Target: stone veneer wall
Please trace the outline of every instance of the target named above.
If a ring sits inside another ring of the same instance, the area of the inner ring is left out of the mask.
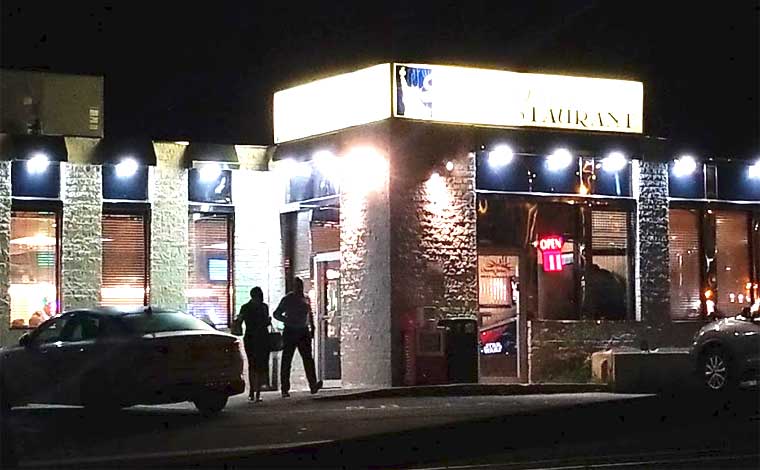
[[[474,189],[475,156],[464,145],[459,148],[454,146],[445,152],[434,156],[429,166],[410,168],[408,162],[416,160],[414,155],[394,155],[394,170],[391,187],[392,252],[391,259],[394,315],[397,321],[408,321],[421,307],[433,306],[440,309],[444,316],[468,316],[477,319],[477,266],[476,201]],[[394,384],[403,383],[403,341],[398,324],[394,329]],[[454,171],[448,172],[443,166],[449,160],[454,163]],[[438,175],[430,176],[435,171]]]
[[[150,200],[152,204],[151,222],[150,279],[150,297],[152,305],[168,308],[186,309],[187,302],[185,292],[188,274],[188,171],[182,167],[182,162],[185,146],[180,144],[157,142],[154,146],[157,162],[150,179]]]
[[[670,287],[668,226],[669,222],[668,181],[668,172],[667,163],[642,161],[639,165],[639,178],[634,178],[634,195],[638,198],[637,211],[637,262],[636,275],[640,286],[636,296],[640,301],[642,320],[659,324],[670,323]]]
[[[16,338],[10,330],[10,298],[9,294],[10,282],[10,233],[11,211],[12,196],[11,189],[11,161],[0,161],[0,346],[11,344]]]
[[[63,218],[61,247],[62,309],[67,310],[97,306],[100,301],[100,291],[102,283],[102,179],[101,166],[89,163],[93,149],[97,143],[97,139],[65,138],[70,162],[62,164],[62,182]]]
[[[357,183],[353,189],[342,191],[340,198],[341,302],[341,329],[342,383],[344,387],[391,386],[391,275],[389,262],[390,254],[389,189],[387,175],[377,173],[355,177],[370,180],[381,177],[372,188]],[[380,144],[377,148],[385,160],[389,158],[387,147]]]

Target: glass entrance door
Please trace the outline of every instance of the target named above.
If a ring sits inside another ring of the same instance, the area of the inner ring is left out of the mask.
[[[520,367],[518,359],[519,343],[518,339],[521,331],[520,316],[519,267],[520,257],[513,255],[491,254],[478,256],[479,286],[479,319],[480,381],[484,383],[496,383],[513,382],[518,380]]]
[[[316,328],[317,371],[319,378],[323,380],[326,386],[341,386],[341,321],[340,298],[340,252],[331,253],[320,253],[315,256],[316,292],[317,293]]]

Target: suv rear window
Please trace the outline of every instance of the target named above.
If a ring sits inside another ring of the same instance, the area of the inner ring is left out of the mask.
[[[159,312],[150,314],[144,313],[124,315],[123,319],[129,329],[138,334],[145,334],[175,331],[200,330],[204,330],[216,331],[211,326],[200,320],[188,314],[181,312]]]

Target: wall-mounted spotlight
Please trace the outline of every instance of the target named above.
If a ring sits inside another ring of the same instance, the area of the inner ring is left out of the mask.
[[[755,163],[749,166],[748,171],[748,177],[751,179],[760,179],[760,159],[758,159]]]
[[[453,171],[454,167],[454,162],[452,161],[447,161],[445,165],[446,170],[450,172]]]
[[[568,167],[572,163],[573,157],[571,153],[567,149],[562,148],[555,150],[552,154],[547,157],[546,162],[547,168],[551,171],[559,171],[564,169]]]
[[[199,171],[200,177],[200,181],[206,183],[213,182],[217,180],[221,174],[222,168],[220,164],[215,162],[205,163],[200,167]]]
[[[49,165],[49,160],[48,156],[43,153],[39,152],[33,155],[26,163],[26,169],[28,173],[33,174],[38,174],[42,173],[46,171]]]
[[[130,157],[126,157],[119,162],[115,167],[115,171],[118,178],[127,178],[132,176],[137,173],[138,168],[138,164],[135,159]]]
[[[338,159],[332,152],[325,150],[320,150],[315,152],[312,157],[315,165],[319,172],[332,182],[337,182],[340,178],[340,168]]]
[[[292,158],[289,158],[282,160],[279,167],[287,178],[301,177],[306,178],[310,177],[312,172],[311,165],[308,163],[298,161]]]
[[[683,155],[674,161],[672,169],[674,176],[678,177],[682,177],[690,175],[696,171],[697,167],[697,162],[692,156],[688,155]]]
[[[625,168],[628,162],[628,161],[623,153],[618,151],[613,151],[606,157],[602,159],[602,168],[605,172],[612,173],[617,173]]]
[[[510,164],[513,159],[514,155],[512,149],[507,145],[502,144],[495,147],[495,148],[488,152],[488,161],[489,165],[493,168],[500,168]]]

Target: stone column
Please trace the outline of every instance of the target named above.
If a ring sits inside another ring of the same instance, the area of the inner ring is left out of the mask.
[[[11,189],[11,161],[0,161],[0,346],[10,345],[12,341],[10,337],[10,298],[9,294],[10,282],[10,233],[11,211],[12,196]]]
[[[637,212],[636,296],[641,319],[646,322],[661,324],[670,322],[670,292],[668,234],[668,163],[641,161],[634,168],[634,195],[638,201]]]
[[[188,271],[188,172],[183,166],[184,145],[157,141],[154,145],[157,161],[150,178],[151,224],[150,282],[150,304],[161,307],[185,310],[187,305],[186,290]]]
[[[99,305],[102,280],[102,180],[101,165],[92,164],[92,154],[98,139],[74,138],[66,137],[66,145],[70,160],[62,165],[63,195],[63,220],[61,245],[62,301],[63,310],[93,307]]]
[[[344,387],[391,386],[391,267],[389,262],[391,246],[389,202],[388,165],[389,156],[387,147],[379,146],[377,148],[358,150],[346,157],[345,165],[351,165],[350,180],[345,181],[340,198],[341,304],[341,329],[342,381]]]

